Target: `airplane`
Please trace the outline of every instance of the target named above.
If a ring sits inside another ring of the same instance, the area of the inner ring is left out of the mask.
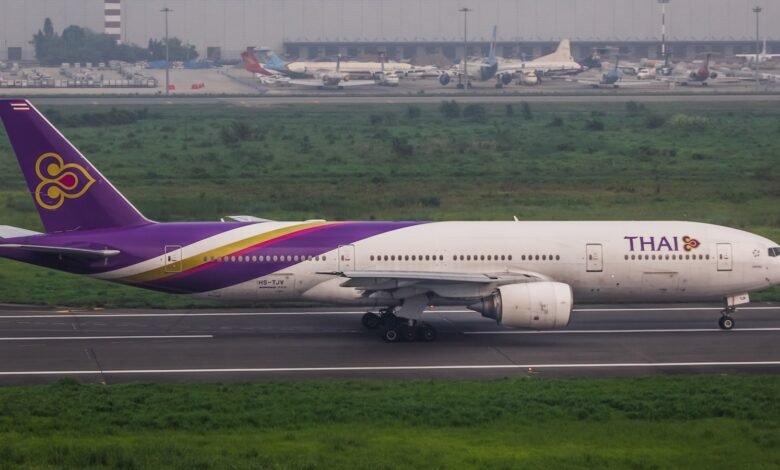
[[[780,246],[766,238],[728,227],[681,221],[629,221],[385,222],[269,221],[246,216],[232,216],[225,222],[157,223],[146,218],[27,99],[0,100],[0,116],[42,222],[44,233],[8,226],[0,226],[0,257],[61,271],[151,290],[210,299],[274,302],[299,301],[366,307],[362,320],[364,327],[379,330],[384,341],[434,341],[437,330],[421,319],[427,306],[465,306],[506,327],[540,330],[565,328],[570,321],[573,303],[724,301],[719,328],[733,329],[735,308],[749,301],[749,293],[780,284]]]
[[[527,72],[531,71],[543,76],[557,76],[576,75],[586,70],[585,66],[575,61],[571,53],[571,45],[569,39],[562,39],[559,44],[555,52],[529,61],[508,61],[507,66],[513,66],[519,71]]]
[[[253,52],[249,51],[245,51],[241,55],[246,70],[254,74],[258,77],[264,80],[271,80],[270,83],[276,83],[286,85],[295,85],[316,87],[322,89],[341,89],[349,87],[375,85],[376,81],[366,80],[351,80],[350,75],[341,71],[340,58],[335,64],[335,69],[324,68],[316,71],[311,71],[310,78],[302,78],[292,79],[280,72],[260,64]]]
[[[704,62],[698,69],[687,71],[685,76],[670,77],[672,81],[683,86],[685,86],[697,83],[701,84],[701,86],[708,86],[708,79],[716,79],[718,76],[718,72],[710,70],[710,59],[712,54],[708,53]]]
[[[268,85],[290,86],[290,78],[285,76],[279,72],[271,71],[263,67],[257,60],[253,53],[249,51],[243,51],[241,55],[245,70],[249,71],[251,73],[262,83]]]
[[[468,77],[465,81],[471,86],[472,80],[481,81],[496,80],[495,87],[500,88],[511,83],[516,76],[520,84],[529,85],[541,84],[541,80],[535,70],[519,70],[516,63],[502,58],[498,58],[496,54],[497,27],[494,26],[489,52],[486,58],[468,61]],[[463,64],[460,64],[455,70],[448,72],[442,72],[439,76],[439,81],[442,86],[447,86],[456,77],[458,81],[457,88],[461,89],[465,87]]]
[[[640,87],[652,85],[652,82],[637,80],[630,81],[624,80],[624,75],[619,60],[616,60],[614,67],[610,68],[606,73],[602,74],[600,78],[595,78],[585,77],[577,80],[578,83],[590,86],[593,88],[608,87],[614,88],[633,87]]]
[[[296,61],[288,62],[283,60],[271,50],[261,48],[260,52],[265,56],[264,67],[284,74],[293,78],[315,78],[323,73],[331,73],[338,67],[344,74],[359,75],[366,75],[372,78],[383,71],[388,74],[393,73],[407,74],[414,67],[408,63],[398,62],[388,62],[383,60],[378,62],[344,61],[339,54],[338,61]]]
[[[470,87],[472,80],[481,81],[487,81],[497,77],[497,87],[501,80],[496,74],[498,70],[498,60],[496,54],[496,49],[497,27],[494,26],[492,39],[489,50],[488,57],[476,60],[472,59],[465,59],[454,70],[442,72],[439,76],[439,81],[442,86],[447,86],[455,77],[458,81],[457,88],[461,89],[467,86]],[[467,70],[463,69],[467,64]]]
[[[780,54],[767,54],[767,41],[765,38],[763,42],[763,47],[762,51],[758,55],[758,62],[763,63],[772,60],[776,58],[780,58]],[[744,59],[749,63],[756,63],[757,54],[736,54],[736,57]]]

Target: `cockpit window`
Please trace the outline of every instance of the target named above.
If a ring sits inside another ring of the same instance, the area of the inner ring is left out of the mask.
[[[771,247],[773,248],[769,248],[769,253],[768,253],[770,257],[779,257],[780,255],[780,247]]]

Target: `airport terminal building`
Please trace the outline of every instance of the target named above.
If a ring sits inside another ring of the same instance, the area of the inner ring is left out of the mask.
[[[619,45],[623,53],[638,56],[658,56],[662,27],[661,0],[0,0],[1,30],[0,60],[31,61],[35,59],[31,41],[33,34],[42,28],[45,18],[52,18],[56,33],[73,24],[112,34],[121,41],[144,45],[152,38],[158,39],[164,36],[163,8],[170,8],[169,33],[195,45],[203,57],[233,59],[248,47],[270,47],[301,58],[311,58],[338,53],[354,56],[384,51],[398,59],[424,53],[456,58],[463,53],[464,14],[458,10],[467,6],[470,53],[475,54],[487,46],[494,24],[498,27],[499,53],[506,56],[537,56],[552,49],[560,38],[571,37],[575,56],[585,56],[594,46]],[[756,15],[751,9],[762,0],[669,0],[666,6],[666,36],[676,57],[688,57],[711,51],[726,55],[755,51]],[[759,19],[761,37],[769,40],[769,51],[780,52],[780,2],[765,0]]]

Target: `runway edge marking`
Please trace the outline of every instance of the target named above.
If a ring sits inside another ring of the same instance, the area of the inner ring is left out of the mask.
[[[348,367],[310,367],[288,368],[215,368],[193,369],[149,369],[127,370],[74,370],[52,371],[0,371],[0,376],[61,375],[130,375],[153,374],[193,374],[216,373],[281,373],[285,372],[294,373],[317,372],[368,372],[401,371],[496,370],[538,369],[617,368],[650,368],[721,367],[768,366],[780,366],[780,361],[753,361],[749,362],[680,362],[658,363],[633,363],[553,364],[518,364],[496,365],[452,365],[430,366],[384,366],[372,367],[368,366]]]

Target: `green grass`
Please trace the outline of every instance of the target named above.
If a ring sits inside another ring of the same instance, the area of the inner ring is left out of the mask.
[[[515,468],[776,468],[780,463],[780,377],[701,377],[628,379],[508,379],[484,381],[311,381],[230,385],[81,385],[68,379],[55,385],[0,389],[0,468]]]
[[[419,106],[420,116],[401,105],[363,106],[314,105],[249,108],[189,105],[113,110],[105,107],[43,109],[70,139],[149,217],[159,221],[216,220],[227,214],[246,214],[280,220],[333,219],[511,220],[512,215],[524,220],[607,219],[676,219],[708,222],[742,228],[780,241],[780,171],[780,109],[772,104],[680,104],[636,105],[599,104],[531,105],[531,119],[526,119],[521,106],[485,105],[480,118],[444,118],[436,106]],[[194,301],[130,290],[21,267],[5,262],[0,263],[0,301],[78,305],[190,307]],[[35,229],[41,225],[5,138],[0,141],[0,222]],[[780,299],[780,292],[775,290],[758,297]],[[46,288],[33,285],[42,276],[49,282]]]

